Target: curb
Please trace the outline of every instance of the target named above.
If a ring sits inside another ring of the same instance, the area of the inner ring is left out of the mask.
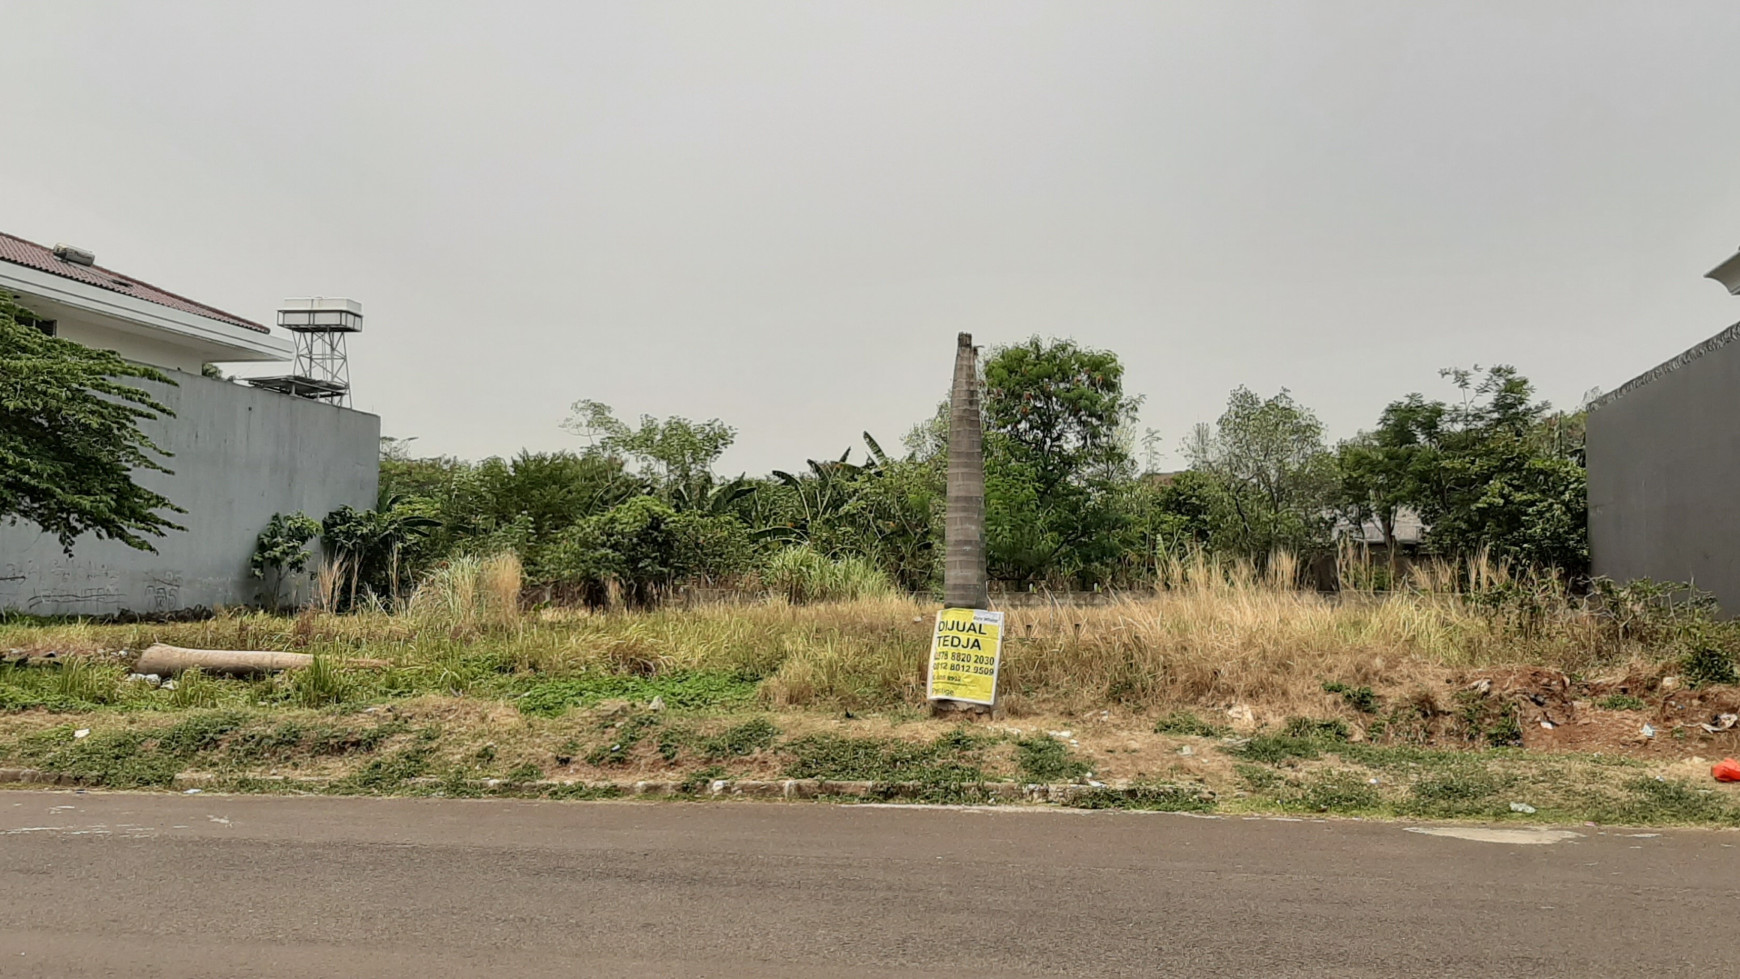
[[[700,786],[682,781],[622,780],[545,780],[517,782],[494,778],[460,782],[465,788],[489,791],[505,788],[541,794],[554,791],[576,791],[627,797],[658,798],[758,799],[788,801],[823,799],[867,799],[886,800],[919,799],[935,792],[938,786],[932,783],[806,779],[772,780],[717,779]],[[1012,782],[958,783],[949,788],[978,794],[985,802],[1011,802],[1069,804],[1089,799],[1138,800],[1154,788],[1142,786],[1097,786],[1068,783],[1026,784]],[[70,774],[23,768],[0,768],[0,784],[76,786],[86,784]],[[248,781],[319,791],[336,781],[328,778],[294,778],[286,776],[239,776]],[[222,787],[230,781],[211,774],[187,773],[176,775],[168,788],[180,791]],[[454,784],[437,778],[421,777],[405,781],[409,786],[437,786]],[[1214,794],[1202,788],[1201,797],[1212,800]]]

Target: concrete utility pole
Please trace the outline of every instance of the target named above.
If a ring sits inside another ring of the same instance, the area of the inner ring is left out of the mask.
[[[976,353],[970,333],[958,334],[951,398],[945,525],[944,606],[956,608],[985,609],[988,604],[985,534],[985,485],[983,463],[983,437]]]

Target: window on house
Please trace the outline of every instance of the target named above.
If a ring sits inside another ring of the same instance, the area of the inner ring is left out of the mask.
[[[20,312],[16,317],[17,322],[23,325],[35,327],[48,336],[57,336],[56,320],[44,319],[32,315],[27,312]]]

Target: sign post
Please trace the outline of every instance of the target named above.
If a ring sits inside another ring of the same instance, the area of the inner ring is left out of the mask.
[[[946,608],[938,612],[931,651],[928,675],[927,698],[932,701],[944,700],[990,707],[995,706],[1004,618],[1003,612],[961,608]]]

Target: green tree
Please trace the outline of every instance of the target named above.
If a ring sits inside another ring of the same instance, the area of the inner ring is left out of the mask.
[[[257,538],[255,549],[250,561],[252,576],[270,581],[265,594],[272,609],[277,609],[280,603],[285,576],[305,571],[311,555],[305,546],[322,531],[321,524],[305,514],[298,512],[290,515],[274,514]]]
[[[993,576],[1021,584],[1055,575],[1070,575],[1084,583],[1102,576],[1116,554],[1122,516],[1114,501],[1115,486],[1133,475],[1134,466],[1124,434],[1141,401],[1123,392],[1123,367],[1113,352],[1080,347],[1072,341],[1034,339],[993,350],[985,365],[986,514],[989,564]]]
[[[358,510],[348,505],[342,506],[323,517],[321,528],[323,546],[338,565],[348,586],[343,605],[354,608],[360,594],[371,594],[384,603],[396,604],[404,596],[414,577],[414,565],[407,558],[422,538],[440,526],[426,501],[388,495],[383,492],[375,509]]]
[[[1500,558],[1579,575],[1588,571],[1587,482],[1583,456],[1581,416],[1554,414],[1548,402],[1535,400],[1533,385],[1512,366],[1501,365],[1487,369],[1441,371],[1462,392],[1459,404],[1427,400],[1415,393],[1387,407],[1381,428],[1395,426],[1402,447],[1394,452],[1396,469],[1405,474],[1403,501],[1417,509],[1427,526],[1426,544],[1437,553],[1467,558],[1483,550]]]
[[[1261,563],[1278,550],[1305,554],[1326,546],[1332,520],[1330,514],[1336,488],[1333,459],[1325,447],[1322,424],[1309,409],[1297,403],[1286,389],[1265,400],[1241,385],[1230,394],[1226,409],[1214,426],[1199,425],[1184,449],[1194,469],[1220,483],[1232,512],[1232,521],[1222,529],[1220,546],[1243,554]]]
[[[573,403],[570,418],[562,424],[566,430],[589,439],[592,447],[608,455],[625,456],[640,463],[642,473],[666,501],[679,494],[690,501],[706,496],[714,486],[713,465],[735,440],[736,430],[715,418],[700,423],[676,415],[662,420],[645,414],[634,427],[616,418],[610,406],[589,399]]]
[[[69,554],[76,539],[88,532],[147,552],[156,550],[146,538],[182,528],[165,514],[184,512],[164,496],[139,485],[133,478],[137,471],[171,472],[156,458],[168,455],[139,429],[139,424],[174,414],[140,388],[124,383],[125,377],[173,384],[162,372],[123,360],[119,355],[50,336],[36,326],[36,318],[10,295],[0,293],[0,520],[30,522],[54,536]]]

